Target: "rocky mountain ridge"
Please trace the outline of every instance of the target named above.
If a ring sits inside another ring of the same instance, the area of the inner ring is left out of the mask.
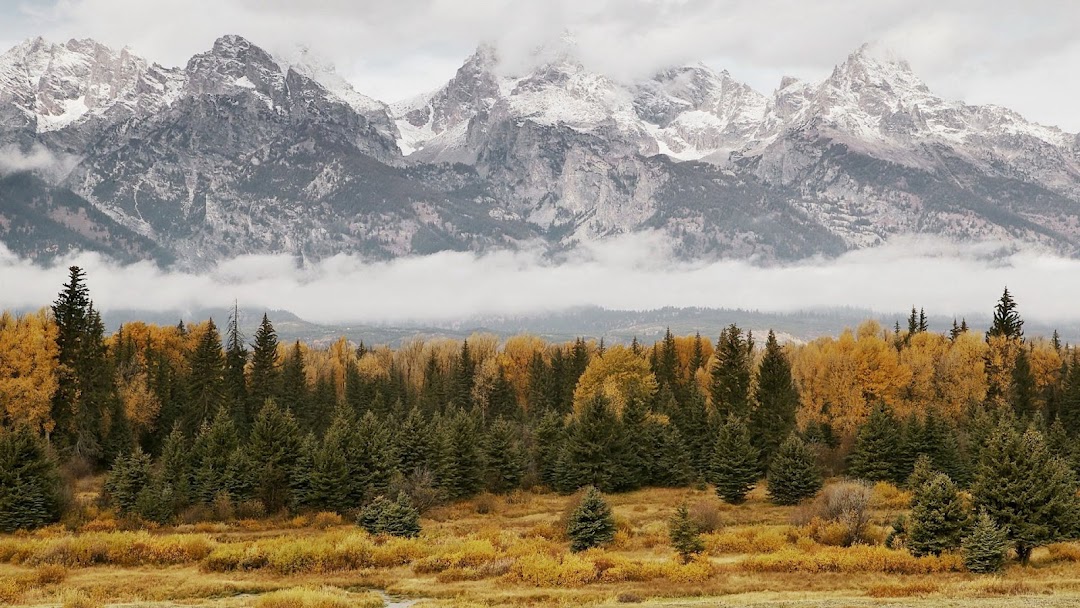
[[[1006,108],[968,105],[938,97],[901,61],[880,58],[866,46],[849,55],[821,84],[787,79],[769,96],[703,64],[674,67],[630,84],[589,71],[567,43],[519,73],[509,73],[492,47],[481,46],[442,89],[391,106],[358,93],[326,63],[306,53],[279,59],[240,36],[224,36],[181,68],[166,68],[86,39],[57,44],[34,38],[0,55],[0,239],[22,255],[43,258],[81,247],[101,250],[122,259],[152,259],[194,268],[240,254],[287,251],[304,260],[351,252],[376,259],[438,251],[540,246],[555,252],[585,241],[647,229],[666,230],[678,255],[693,258],[738,257],[767,261],[794,259],[877,245],[894,235],[925,232],[960,239],[994,239],[1076,255],[1080,241],[1080,137],[1033,123]],[[41,152],[67,161],[62,172],[5,170],[4,158]]]

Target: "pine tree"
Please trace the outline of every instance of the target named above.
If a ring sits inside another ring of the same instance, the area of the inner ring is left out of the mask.
[[[959,548],[963,537],[970,523],[970,516],[954,484],[945,474],[937,473],[921,484],[914,492],[908,534],[908,545],[915,555],[936,555]]]
[[[678,429],[672,424],[662,422],[654,418],[646,420],[645,431],[646,442],[652,447],[647,454],[646,466],[648,471],[647,485],[661,487],[679,487],[687,485],[696,477],[688,450]]]
[[[348,452],[352,477],[362,490],[361,498],[368,498],[387,493],[392,475],[397,467],[392,436],[389,429],[374,413],[369,411],[359,420],[351,437]]]
[[[1009,544],[1009,540],[1006,530],[997,525],[991,517],[985,512],[981,512],[976,519],[969,535],[963,539],[962,543],[964,562],[968,570],[975,573],[991,573],[999,571],[1004,564]]]
[[[700,534],[699,526],[690,516],[686,501],[680,503],[669,522],[669,537],[673,547],[679,555],[681,560],[684,564],[689,563],[695,555],[704,552],[705,546]]]
[[[858,430],[855,443],[848,459],[848,473],[852,476],[871,481],[887,481],[901,484],[907,476],[903,464],[901,438],[897,421],[888,406],[880,405],[873,410],[867,420]]]
[[[792,377],[790,364],[778,342],[774,332],[770,330],[767,339],[764,354],[759,368],[758,379],[755,395],[756,408],[752,412],[750,420],[752,437],[755,445],[761,449],[763,467],[767,469],[773,455],[785,439],[795,427],[795,417],[799,398]]]
[[[532,446],[532,461],[541,482],[550,488],[556,488],[560,486],[557,476],[559,457],[566,440],[563,419],[553,409],[546,409],[539,418],[534,431],[534,440]]]
[[[310,472],[307,477],[306,502],[313,509],[333,511],[343,513],[355,508],[363,502],[365,488],[354,476],[349,458],[356,429],[352,418],[339,411],[311,457]]]
[[[997,523],[1005,528],[1022,563],[1026,565],[1034,548],[1071,537],[1076,532],[1080,514],[1074,474],[1064,462],[1051,454],[1041,434],[1032,427],[1021,434],[1007,418],[994,431],[982,453],[971,492],[977,509],[983,510]]]
[[[470,413],[462,410],[456,410],[441,419],[442,424],[438,431],[440,446],[439,454],[440,464],[437,476],[441,487],[450,499],[460,499],[473,496],[483,488],[483,454],[477,438],[479,432],[476,421]]]
[[[196,431],[222,407],[224,399],[224,363],[221,340],[214,322],[210,319],[207,326],[190,358],[189,400],[186,421],[186,430],[190,433]]]
[[[744,501],[747,493],[755,486],[759,478],[759,452],[751,443],[749,431],[742,420],[731,415],[718,431],[711,464],[712,480],[716,487],[716,494],[731,504],[738,504]]]
[[[0,532],[9,533],[23,529],[32,529],[57,521],[61,510],[59,473],[55,462],[48,452],[46,446],[35,433],[23,426],[12,430],[0,424]]]
[[[276,399],[281,393],[281,373],[278,355],[278,341],[276,331],[265,312],[260,325],[256,332],[252,349],[250,383],[251,411],[258,411],[263,405],[267,399]]]
[[[791,434],[781,445],[770,465],[767,478],[768,494],[771,501],[779,505],[794,505],[817,494],[823,485],[822,475],[814,454],[810,447],[795,434]]]
[[[987,339],[993,336],[1003,336],[1009,339],[1023,340],[1023,321],[1018,313],[1016,303],[1006,287],[994,311],[992,324],[986,335]]]
[[[314,434],[309,432],[303,439],[298,450],[296,461],[292,469],[289,480],[290,496],[290,509],[297,510],[317,508],[312,480],[315,469],[315,462],[320,450],[319,443]]]
[[[394,437],[395,449],[400,470],[405,475],[413,474],[417,469],[425,469],[432,470],[436,468],[437,460],[437,447],[430,423],[424,417],[418,407],[414,407],[402,423]]]
[[[256,467],[255,473],[258,496],[268,513],[275,513],[286,507],[292,501],[289,495],[291,475],[299,454],[301,439],[298,426],[290,411],[279,408],[273,399],[266,399],[254,422],[249,442],[249,454]]]
[[[520,483],[523,475],[524,458],[517,438],[519,434],[513,424],[499,417],[487,431],[484,443],[485,459],[485,485],[488,491],[501,494],[517,487]]]
[[[614,519],[610,508],[599,491],[594,487],[590,487],[586,490],[580,503],[570,516],[567,528],[567,534],[571,542],[571,551],[578,552],[613,541],[616,529]]]
[[[156,466],[155,475],[160,484],[169,486],[174,510],[178,510],[190,503],[192,487],[192,465],[193,457],[192,450],[178,423],[163,442]]]
[[[397,499],[387,505],[383,514],[383,529],[387,535],[398,537],[413,538],[421,533],[420,515],[417,509],[413,507],[407,495],[399,492]]]
[[[716,360],[711,371],[711,394],[714,410],[722,419],[730,415],[746,417],[750,414],[750,395],[751,373],[748,340],[743,338],[742,331],[733,323],[721,334],[716,347]]]
[[[472,393],[475,376],[475,365],[469,348],[468,341],[464,339],[455,370],[452,399],[455,406],[464,410],[471,410],[473,406]]]

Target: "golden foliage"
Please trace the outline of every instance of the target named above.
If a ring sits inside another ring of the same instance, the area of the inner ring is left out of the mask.
[[[57,388],[58,353],[56,343],[57,329],[46,310],[16,317],[7,312],[0,314],[0,410],[8,420],[37,429],[50,430],[53,425],[49,415],[52,396]]]
[[[622,410],[629,401],[634,398],[647,399],[657,390],[657,382],[646,359],[633,353],[629,348],[617,345],[606,349],[604,356],[594,356],[579,381],[574,393],[574,404],[575,412],[579,412],[590,401],[600,394],[607,398],[616,412],[621,414]]]

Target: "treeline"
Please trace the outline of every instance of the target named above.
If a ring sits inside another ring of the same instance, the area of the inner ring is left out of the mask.
[[[395,350],[339,341],[326,348],[280,343],[268,317],[250,341],[240,333],[235,313],[221,333],[213,321],[162,327],[133,322],[107,337],[80,269],[74,268],[50,312],[0,319],[0,395],[4,429],[0,441],[13,462],[39,462],[49,454],[76,474],[108,470],[107,494],[120,511],[161,522],[239,509],[253,515],[304,510],[354,512],[380,496],[406,495],[415,506],[541,485],[567,493],[588,485],[610,493],[645,487],[712,483],[723,498],[736,503],[764,476],[774,501],[790,505],[817,492],[825,475],[841,475],[906,484],[920,457],[962,487],[975,483],[993,436],[1005,429],[1034,434],[1071,476],[1080,463],[1074,441],[1080,431],[1080,370],[1074,350],[1056,339],[1025,339],[1016,304],[1007,290],[998,303],[991,330],[979,336],[960,323],[944,334],[929,332],[924,315],[913,310],[906,328],[884,329],[875,323],[803,345],[782,345],[771,331],[761,346],[752,334],[732,325],[714,342],[701,336],[666,336],[654,345],[610,346],[582,339],[554,345],[528,335],[499,340],[483,334],[462,342],[414,340]],[[57,519],[61,502],[46,466],[41,478],[38,505],[0,525],[7,530]]]

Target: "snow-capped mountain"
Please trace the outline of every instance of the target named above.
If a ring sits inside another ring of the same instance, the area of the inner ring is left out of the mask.
[[[88,40],[57,44],[31,39],[0,56],[0,238],[25,255],[48,256],[73,248],[97,248],[127,259],[154,258],[194,267],[236,254],[284,251],[312,259],[347,251],[381,258],[448,249],[481,249],[539,243],[555,249],[642,229],[665,230],[682,256],[788,259],[875,245],[895,234],[922,233],[1034,243],[1072,256],[1080,243],[1080,136],[1032,123],[1006,108],[968,105],[937,96],[902,62],[861,47],[818,84],[787,78],[768,96],[703,63],[672,67],[645,79],[627,83],[590,70],[578,59],[572,40],[542,49],[526,67],[503,65],[495,48],[481,46],[441,89],[391,106],[356,91],[331,65],[306,52],[276,57],[240,36],[224,36],[181,68],[166,68]],[[64,169],[36,178],[6,170],[3,157],[42,151],[67,159]]]

